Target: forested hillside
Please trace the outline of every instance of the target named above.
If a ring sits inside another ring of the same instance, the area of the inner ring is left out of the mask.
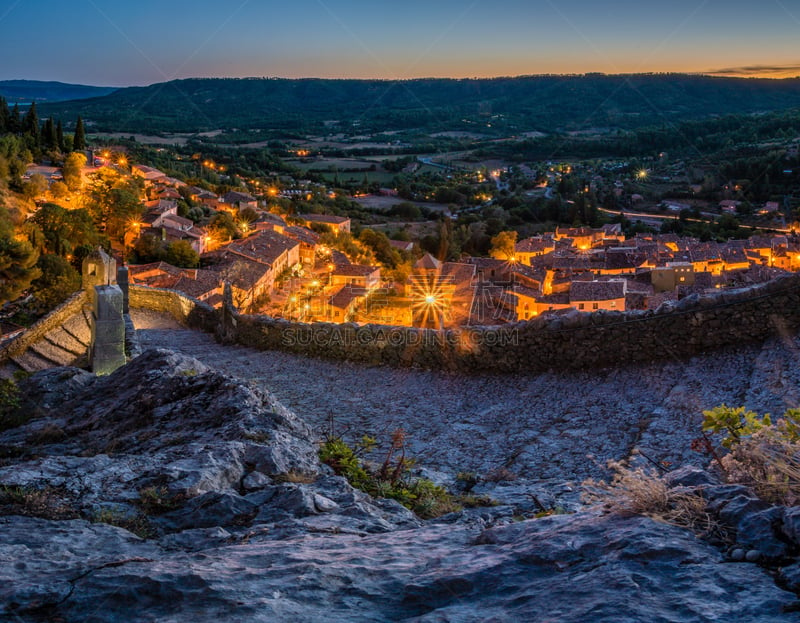
[[[74,118],[79,115],[92,122],[95,130],[132,132],[153,131],[177,131],[190,132],[217,129],[283,129],[301,131],[321,128],[327,122],[354,122],[365,129],[386,130],[423,127],[530,130],[577,129],[600,126],[634,128],[671,121],[699,119],[714,115],[741,114],[800,107],[800,79],[774,80],[727,78],[673,74],[646,75],[543,76],[487,79],[427,79],[403,81],[299,79],[187,79],[141,87],[122,89],[104,97],[45,105],[41,111],[63,118]]]

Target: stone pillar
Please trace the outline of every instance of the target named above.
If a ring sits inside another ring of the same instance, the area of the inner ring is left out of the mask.
[[[129,270],[127,266],[123,266],[117,269],[117,285],[121,288],[123,298],[122,314],[129,314]]]
[[[237,328],[238,322],[238,314],[233,303],[231,282],[226,281],[223,286],[223,300],[220,312],[220,319],[215,331],[217,341],[223,344],[231,344],[236,343]]]
[[[91,303],[94,303],[95,287],[100,286],[112,285],[116,283],[116,261],[111,257],[100,247],[83,259],[82,268],[82,287],[87,293]]]
[[[109,374],[126,363],[125,350],[125,324],[122,311],[123,307],[123,297],[122,290],[116,285],[106,285],[94,287],[92,336],[90,358],[91,370],[98,375],[105,375]]]

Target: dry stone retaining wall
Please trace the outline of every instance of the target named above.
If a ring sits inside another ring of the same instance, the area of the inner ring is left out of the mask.
[[[747,289],[725,290],[707,295],[692,295],[675,304],[667,304],[654,311],[575,313],[553,318],[537,318],[530,321],[495,327],[469,327],[458,330],[437,331],[405,327],[321,323],[305,324],[263,316],[240,315],[229,309],[225,314],[216,313],[207,305],[173,292],[131,287],[131,306],[166,311],[189,326],[215,332],[227,341],[265,350],[279,350],[370,365],[383,365],[468,371],[533,372],[546,370],[610,366],[639,361],[689,357],[726,346],[762,340],[773,334],[793,334],[800,326],[800,274],[792,274]]]
[[[0,362],[6,361],[11,357],[21,354],[51,331],[61,326],[70,318],[76,314],[82,313],[83,307],[89,302],[86,292],[82,290],[75,294],[46,316],[40,319],[29,328],[0,349]]]

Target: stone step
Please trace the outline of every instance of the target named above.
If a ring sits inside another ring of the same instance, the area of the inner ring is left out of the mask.
[[[47,359],[38,355],[30,350],[20,355],[12,357],[11,360],[21,368],[27,372],[33,373],[54,367],[53,363]]]
[[[43,339],[30,346],[29,351],[39,356],[50,361],[53,366],[71,366],[77,358],[75,354],[51,343]]]
[[[49,332],[44,336],[44,340],[64,350],[69,352],[78,357],[86,354],[87,350],[87,345],[79,340],[67,331],[61,326]]]
[[[86,347],[88,347],[91,341],[91,326],[88,321],[84,312],[76,314],[68,319],[62,326],[65,331],[75,338]]]

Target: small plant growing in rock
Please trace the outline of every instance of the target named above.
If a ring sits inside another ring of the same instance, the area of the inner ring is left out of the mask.
[[[144,513],[150,515],[158,515],[177,509],[185,499],[183,495],[170,494],[165,487],[158,487],[153,486],[140,489],[138,504]]]
[[[790,409],[774,422],[770,414],[759,415],[742,407],[732,408],[723,404],[704,413],[703,431],[707,435],[693,442],[693,448],[711,455],[729,482],[740,483],[750,487],[757,495],[768,502],[791,506],[800,503],[800,409]],[[722,435],[720,443],[728,454],[723,454],[715,449],[709,434]]]
[[[93,523],[102,523],[122,528],[144,539],[155,537],[156,533],[145,516],[139,515],[132,517],[127,516],[122,513],[107,508],[97,511],[88,518]]]
[[[11,379],[2,379],[0,382],[0,431],[11,429],[24,424],[28,419],[28,415],[20,412],[21,398],[19,387],[15,381]]]
[[[322,445],[319,453],[321,461],[333,468],[336,473],[346,478],[352,486],[373,496],[394,499],[421,517],[426,519],[461,510],[459,499],[428,479],[411,477],[408,472],[414,461],[406,456],[405,449],[406,432],[399,428],[392,436],[390,447],[383,461],[378,467],[371,469],[358,457],[360,453],[373,449],[376,443],[374,439],[366,436],[355,447],[351,447],[340,437],[329,436]]]
[[[610,481],[588,479],[583,484],[583,501],[591,505],[602,505],[606,510],[623,514],[643,515],[675,525],[688,528],[700,535],[709,536],[719,531],[719,524],[712,515],[706,511],[706,502],[700,495],[670,488],[666,483],[655,471],[638,468],[632,469],[621,463],[611,461],[608,467],[614,472]]]

